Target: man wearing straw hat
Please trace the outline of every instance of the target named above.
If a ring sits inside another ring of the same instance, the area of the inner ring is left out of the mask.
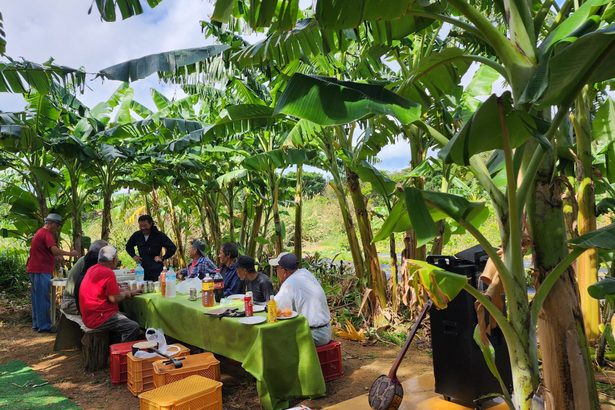
[[[58,247],[56,238],[60,230],[62,223],[62,218],[59,214],[51,213],[44,219],[44,226],[37,231],[32,239],[29,256],[26,268],[30,279],[31,287],[32,311],[32,329],[41,332],[53,332],[50,314],[50,291],[52,280],[52,274],[55,262],[55,258],[64,256],[75,257],[79,257],[79,252],[75,250],[65,251]]]

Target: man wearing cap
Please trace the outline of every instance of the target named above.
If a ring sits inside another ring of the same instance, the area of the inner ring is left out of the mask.
[[[31,286],[32,312],[32,329],[41,332],[53,332],[50,314],[50,308],[51,304],[50,297],[51,280],[55,262],[55,258],[64,256],[75,257],[79,257],[79,252],[75,250],[69,251],[61,250],[57,245],[56,238],[59,232],[62,222],[62,218],[59,214],[51,213],[44,220],[44,226],[37,231],[32,239],[29,256],[26,269],[29,275]]]
[[[269,301],[271,295],[273,295],[273,287],[270,278],[262,272],[257,272],[255,269],[255,260],[248,256],[240,256],[237,260],[237,273],[239,277],[245,284],[245,291],[251,291],[253,295],[253,299],[255,303],[265,303]]]
[[[181,271],[182,275],[186,278],[196,278],[203,279],[206,275],[213,276],[216,272],[216,266],[205,254],[205,246],[202,241],[196,239],[192,241],[189,251],[189,256],[192,260],[189,266]]]
[[[332,331],[330,323],[331,319],[326,297],[324,290],[313,274],[306,269],[299,267],[299,261],[294,254],[283,252],[277,258],[269,260],[270,265],[274,267],[281,283],[280,289],[275,298],[279,310],[288,307],[307,318],[310,327],[313,339],[317,347],[326,344],[331,340]]]
[[[107,330],[111,332],[112,342],[127,342],[139,339],[141,333],[139,324],[119,313],[118,303],[132,297],[140,291],[121,291],[113,271],[118,264],[117,251],[113,246],[103,246],[98,255],[98,263],[88,269],[80,287],[79,296],[79,306],[84,324],[91,329]]]

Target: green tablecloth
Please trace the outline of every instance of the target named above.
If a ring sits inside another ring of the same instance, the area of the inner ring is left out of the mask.
[[[164,298],[157,294],[144,294],[123,302],[123,310],[127,316],[138,322],[144,328],[153,327],[162,329],[168,335],[179,340],[240,362],[243,368],[256,378],[258,392],[263,409],[283,409],[288,407],[288,399],[298,397],[318,397],[325,394],[326,389],[318,358],[307,320],[302,316],[272,324],[266,323],[252,326],[240,323],[238,318],[218,318],[204,314],[206,309],[202,307],[201,301],[189,301],[186,295],[179,295],[173,298]],[[262,312],[255,315],[266,315]]]

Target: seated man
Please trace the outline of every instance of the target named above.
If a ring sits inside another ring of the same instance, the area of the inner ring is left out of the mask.
[[[220,274],[222,275],[224,283],[224,297],[235,294],[239,294],[243,291],[244,285],[242,280],[237,276],[237,259],[239,252],[236,244],[228,242],[222,245],[218,256],[221,264]]]
[[[112,334],[112,338],[123,342],[139,340],[141,332],[138,324],[119,313],[118,303],[138,293],[129,291],[120,291],[113,269],[118,265],[117,250],[112,246],[105,246],[99,251],[98,263],[88,270],[81,284],[79,295],[79,306],[84,324],[90,329],[109,330]]]
[[[294,254],[283,252],[277,258],[269,260],[270,265],[275,267],[281,284],[280,289],[275,298],[279,310],[288,307],[306,317],[310,326],[313,339],[317,347],[326,344],[331,340],[332,331],[330,323],[331,319],[326,297],[324,290],[313,274],[304,268],[299,268],[299,261]]]
[[[269,277],[262,272],[256,272],[255,267],[255,260],[248,256],[240,256],[237,261],[237,273],[239,277],[245,284],[245,290],[253,292],[253,301],[256,303],[264,303],[268,302],[271,295],[273,295],[273,286]]]
[[[78,307],[78,288],[85,274],[90,267],[97,263],[98,258],[98,254],[101,248],[109,244],[103,240],[97,240],[91,244],[88,251],[85,255],[78,259],[68,273],[67,282],[63,292],[61,308],[65,313],[75,315],[80,315]]]
[[[181,270],[181,273],[184,278],[196,278],[203,279],[206,275],[213,276],[216,272],[216,267],[212,261],[205,255],[205,246],[202,241],[195,239],[191,243],[189,254],[191,261],[187,268]]]

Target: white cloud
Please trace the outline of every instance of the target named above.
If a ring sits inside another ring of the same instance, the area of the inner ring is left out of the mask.
[[[375,164],[375,167],[382,170],[393,171],[402,169],[409,166],[411,155],[410,145],[406,139],[399,139],[393,144],[387,145],[379,152],[377,156],[380,161],[379,163]]]
[[[198,21],[210,18],[213,6],[204,0],[166,0],[152,10],[126,20],[109,23],[103,22],[95,9],[88,15],[89,2],[78,0],[49,1],[45,0],[0,0],[7,40],[7,54],[15,59],[21,57],[36,62],[43,62],[53,57],[56,63],[72,67],[83,67],[89,72],[95,72],[120,62],[150,54],[184,48],[200,47],[212,42],[205,40]],[[107,98],[112,91],[120,85],[118,81],[88,80],[88,90],[79,98],[90,106]],[[156,87],[169,96],[176,94],[176,88],[159,84],[155,75],[147,79],[133,83],[137,100],[152,107],[149,88]],[[20,96],[0,94],[0,110],[9,111],[23,107]]]

